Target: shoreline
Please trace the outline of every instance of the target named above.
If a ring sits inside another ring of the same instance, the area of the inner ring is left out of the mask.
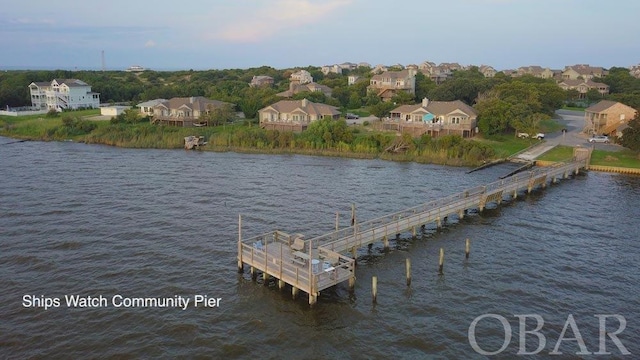
[[[444,166],[475,168],[487,162],[469,163],[464,161],[463,159],[451,158],[442,159],[442,161],[427,161],[410,154],[370,153],[346,152],[342,152],[334,150],[320,149],[262,149],[251,147],[223,146],[208,144],[201,148],[196,150],[187,150],[180,147],[145,147],[125,146],[108,143],[108,142],[71,139],[57,140],[59,139],[37,138],[30,136],[18,136],[14,135],[0,134],[4,138],[15,140],[1,145],[7,145],[15,143],[35,141],[50,142],[71,142],[80,143],[88,145],[101,145],[127,149],[143,149],[176,150],[192,151],[215,152],[221,153],[228,152],[233,152],[247,154],[282,155],[298,155],[331,157],[353,159],[363,159],[370,160],[377,159],[386,161],[401,162],[413,162],[419,164],[428,164]]]

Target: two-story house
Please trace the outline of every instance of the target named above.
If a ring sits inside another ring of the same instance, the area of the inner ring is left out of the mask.
[[[305,131],[310,123],[325,118],[338,119],[341,113],[337,107],[332,106],[325,104],[312,102],[306,99],[301,100],[283,100],[258,110],[260,127],[271,130],[300,132]]]
[[[585,126],[583,131],[588,134],[599,135],[616,135],[618,128],[626,124],[636,116],[636,110],[633,108],[622,103],[608,100],[603,100],[585,109]]]
[[[91,91],[91,86],[81,80],[75,79],[55,79],[50,82],[33,82],[29,85],[32,108],[40,110],[52,109],[60,111],[67,109],[98,108],[100,104],[100,94]]]
[[[568,79],[573,80],[580,79],[589,80],[595,77],[599,77],[600,78],[607,75],[608,72],[601,67],[593,67],[587,64],[576,64],[578,65],[567,66],[562,73],[562,79]]]
[[[295,72],[290,75],[290,81],[293,82],[300,84],[304,84],[313,82],[313,78],[311,74],[308,71],[304,70],[300,70]]]
[[[592,89],[596,89],[602,96],[609,94],[609,87],[607,84],[591,81],[593,80],[571,79],[564,79],[557,83],[563,90],[577,90],[579,94],[579,99],[584,99],[588,91]]]
[[[153,107],[153,114],[152,123],[160,125],[168,125],[184,127],[201,126],[209,126],[208,122],[199,120],[201,116],[217,108],[224,106],[231,106],[235,105],[221,101],[208,99],[199,95],[198,97],[180,97],[172,98],[168,100],[160,102]]]
[[[476,134],[477,118],[477,111],[470,106],[459,100],[453,101],[431,101],[424,98],[420,104],[410,105],[402,105],[394,109],[390,112],[390,116],[385,125],[396,125],[398,131],[411,134],[413,136],[419,136],[425,134],[435,137],[443,135],[454,134],[464,137],[471,137]]]
[[[368,91],[373,92],[384,101],[388,101],[399,92],[405,92],[415,96],[415,80],[416,70],[410,69],[409,70],[395,71],[386,71],[381,74],[373,75],[370,80],[370,84],[368,87]]]

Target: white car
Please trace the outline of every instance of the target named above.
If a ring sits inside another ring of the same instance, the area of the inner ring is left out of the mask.
[[[539,140],[544,139],[545,135],[544,133],[538,133],[534,136],[531,136],[527,133],[517,133],[517,137],[522,139],[531,137]]]
[[[610,142],[608,136],[594,136],[587,141],[590,143],[608,143]]]

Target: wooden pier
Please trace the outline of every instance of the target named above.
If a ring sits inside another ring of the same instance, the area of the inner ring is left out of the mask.
[[[257,271],[261,272],[266,285],[270,275],[276,279],[281,290],[288,283],[292,288],[292,294],[295,298],[300,290],[309,295],[309,304],[315,304],[321,291],[348,280],[350,289],[355,285],[355,259],[357,249],[381,241],[385,248],[389,248],[389,239],[410,230],[415,238],[419,229],[427,224],[435,224],[437,228],[441,228],[445,220],[453,216],[462,219],[469,209],[476,209],[481,212],[490,203],[500,204],[506,196],[514,200],[522,190],[528,193],[539,187],[545,188],[548,182],[555,183],[560,178],[567,178],[572,174],[578,174],[580,170],[588,168],[591,153],[589,149],[575,148],[573,161],[531,170],[486,185],[473,188],[411,208],[360,223],[309,239],[300,234],[290,234],[276,230],[265,234],[243,239],[242,234],[242,217],[239,218],[238,255],[238,270],[243,273],[245,263],[250,267],[252,276],[257,276]],[[344,253],[352,253],[346,257]]]

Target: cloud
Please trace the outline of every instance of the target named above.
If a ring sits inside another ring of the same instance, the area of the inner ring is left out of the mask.
[[[54,25],[55,21],[51,19],[42,19],[22,18],[14,18],[9,21],[9,23],[17,25]]]
[[[284,31],[318,22],[337,10],[352,3],[353,0],[332,0],[315,3],[309,0],[279,0],[269,3],[267,8],[257,9],[253,12],[232,20],[232,23],[223,24],[223,29],[208,34],[207,38],[232,42],[256,42],[264,40]]]
[[[149,48],[155,47],[156,46],[156,42],[152,40],[148,40],[144,45],[144,47]]]

